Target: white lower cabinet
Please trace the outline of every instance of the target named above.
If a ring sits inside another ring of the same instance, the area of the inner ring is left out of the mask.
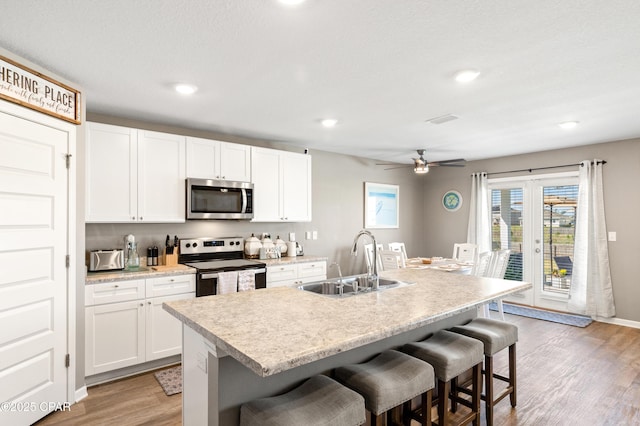
[[[138,280],[133,280],[87,285],[85,293],[85,375],[88,376],[174,355],[181,353],[181,322],[162,309],[162,303],[169,301],[195,298],[195,276],[190,274]]]
[[[326,261],[317,261],[313,262],[305,262],[280,265],[267,266],[267,288],[286,286],[293,286],[315,281],[326,279]]]
[[[85,313],[86,323],[85,338],[86,349],[85,370],[86,376],[145,362],[144,334],[145,330],[144,305],[142,301],[135,301],[123,302],[87,307]]]
[[[145,347],[146,361],[164,358],[176,354],[181,353],[182,345],[182,323],[163,309],[161,305],[165,302],[188,299],[195,297],[194,293],[152,298],[146,300],[146,322]]]

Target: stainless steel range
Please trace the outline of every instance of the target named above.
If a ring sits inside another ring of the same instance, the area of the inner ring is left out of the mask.
[[[261,262],[244,259],[244,246],[242,237],[225,237],[223,238],[199,238],[181,239],[178,262],[197,269],[196,278],[196,297],[211,295],[217,294],[218,272],[248,270],[255,270],[255,289],[266,288],[266,265]]]

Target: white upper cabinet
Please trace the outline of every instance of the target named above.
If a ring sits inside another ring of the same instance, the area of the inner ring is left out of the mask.
[[[185,162],[185,137],[178,135],[139,130],[138,145],[138,221],[163,223],[170,222],[185,222],[185,181],[186,177]]]
[[[252,147],[251,156],[251,174],[254,187],[254,222],[302,222],[311,220],[311,156],[266,148]]]
[[[87,127],[86,152],[86,222],[129,222],[136,221],[137,216],[137,135],[137,130],[123,127],[88,122]]]
[[[149,222],[164,223],[185,221],[185,155],[186,149],[184,136],[147,131],[94,123],[87,123],[86,158],[86,222]]]
[[[289,221],[311,221],[312,212],[311,207],[311,156],[309,155],[286,152],[282,152],[281,159],[281,168],[282,184],[281,188],[282,208],[284,220]]]
[[[191,137],[187,137],[187,176],[191,178],[216,179],[251,182],[251,151],[249,146],[212,140]]]

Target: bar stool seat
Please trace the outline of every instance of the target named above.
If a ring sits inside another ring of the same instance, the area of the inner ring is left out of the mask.
[[[518,329],[515,325],[502,321],[485,318],[477,318],[462,326],[452,327],[451,331],[479,340],[483,343],[485,359],[484,363],[485,391],[481,398],[485,400],[486,418],[488,426],[493,425],[493,406],[508,395],[510,396],[511,407],[516,407],[516,343],[518,339]],[[493,373],[493,356],[507,347],[509,348],[509,378]],[[498,396],[494,395],[493,378],[506,382],[507,386]]]
[[[382,413],[387,413],[387,424],[391,424],[391,409],[404,404],[403,422],[408,425],[411,420],[411,400],[415,397],[422,395],[422,414],[419,418],[424,425],[431,425],[431,390],[435,387],[433,367],[427,363],[404,353],[388,349],[366,363],[346,365],[335,369],[335,377],[338,381],[362,395],[365,400],[365,408],[371,412],[371,424],[375,425],[383,419]]]
[[[240,426],[298,426],[302,425],[325,426],[343,425],[348,426],[355,426],[363,424],[366,420],[365,406],[363,397],[357,393],[326,376],[319,375],[312,377],[296,388],[284,394],[272,397],[257,399],[242,405],[240,411]]]
[[[441,330],[425,340],[404,345],[401,350],[410,355],[423,360],[432,365],[438,382],[438,425],[447,425],[449,420],[448,398],[452,399],[451,412],[456,412],[457,402],[471,408],[471,413],[461,418],[458,424],[465,424],[471,421],[476,426],[480,421],[481,366],[483,359],[483,346],[481,342],[475,339],[445,330]],[[472,384],[472,398],[470,402],[454,394],[450,395],[451,381],[470,369],[473,369]]]

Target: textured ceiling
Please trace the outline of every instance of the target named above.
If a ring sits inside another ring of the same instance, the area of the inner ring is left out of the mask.
[[[640,0],[621,0],[310,0],[296,7],[287,7],[274,0],[59,0],[53,1],[3,0],[0,9],[0,46],[84,87],[87,111],[147,121],[269,139],[299,146],[380,159],[408,162],[418,148],[426,148],[428,161],[460,157],[470,160],[640,137],[640,83]],[[451,78],[458,70],[474,67],[482,72],[476,81],[462,86]],[[170,86],[178,81],[198,85],[199,91],[189,99],[176,94]],[[460,118],[436,126],[424,120],[452,113]],[[575,119],[581,124],[571,132],[560,129],[556,123]],[[323,117],[336,117],[340,123],[331,130],[318,125]]]

